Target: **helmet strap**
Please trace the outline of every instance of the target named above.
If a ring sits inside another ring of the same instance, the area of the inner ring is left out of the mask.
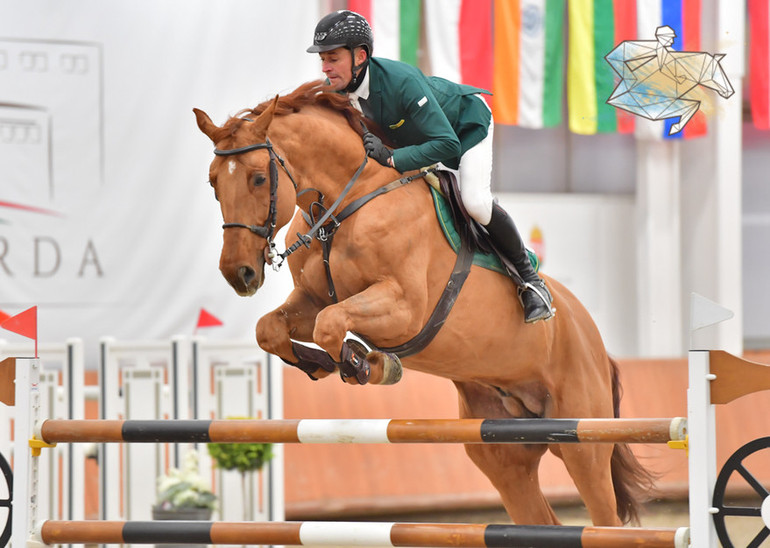
[[[367,58],[359,65],[355,65],[353,60],[351,61],[352,67],[351,66],[352,75],[351,80],[344,90],[347,92],[352,92],[356,91],[362,82],[365,76],[369,62],[369,56],[367,50]],[[353,48],[348,48],[351,52],[351,59],[355,58]]]

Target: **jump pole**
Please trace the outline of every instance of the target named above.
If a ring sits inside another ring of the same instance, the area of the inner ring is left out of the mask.
[[[662,419],[421,419],[411,420],[389,419],[339,419],[265,420],[46,420],[35,425],[34,437],[48,444],[85,442],[100,443],[222,443],[256,442],[261,443],[429,443],[663,443],[685,440],[688,432],[686,418]]]
[[[357,546],[464,547],[514,547],[603,548],[621,546],[644,546],[648,548],[687,548],[689,544],[689,528],[669,529],[644,529],[613,527],[569,526],[530,526],[479,524],[394,523],[382,522],[187,522],[149,521],[142,522],[96,521],[76,522],[68,521],[44,521],[35,533],[35,540],[44,545],[73,543],[134,544],[157,544],[161,543],[235,545],[279,545],[294,546],[317,545]]]

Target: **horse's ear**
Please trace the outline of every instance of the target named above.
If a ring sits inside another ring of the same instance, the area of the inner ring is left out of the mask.
[[[257,135],[266,135],[267,129],[272,121],[277,105],[279,97],[277,94],[270,104],[258,117],[254,122],[254,130]]]
[[[197,124],[201,131],[211,139],[215,143],[219,141],[218,134],[222,128],[220,128],[213,123],[208,115],[203,111],[193,107],[193,112],[195,113]]]

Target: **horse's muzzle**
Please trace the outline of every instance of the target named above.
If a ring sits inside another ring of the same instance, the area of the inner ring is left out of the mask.
[[[220,269],[224,277],[236,292],[239,296],[252,296],[261,287],[264,281],[264,263],[261,263],[262,269],[256,270],[252,267],[248,265],[235,266],[231,269],[225,268]]]

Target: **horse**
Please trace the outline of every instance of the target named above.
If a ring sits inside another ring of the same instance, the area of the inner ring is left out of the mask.
[[[417,337],[432,316],[456,264],[457,256],[439,227],[429,188],[417,173],[405,174],[364,159],[362,118],[341,94],[330,93],[319,80],[237,114],[218,127],[205,112],[193,108],[199,129],[216,145],[208,175],[224,219],[220,271],[238,295],[253,296],[263,284],[265,267],[287,260],[295,287],[283,304],[257,321],[256,337],[259,347],[319,379],[338,371],[351,384],[396,382],[398,365],[450,379],[457,390],[461,418],[586,418],[619,416],[620,387],[617,363],[609,357],[597,327],[577,298],[557,280],[545,277],[559,312],[550,321],[525,324],[516,288],[507,275],[473,265],[448,314],[433,337],[418,350],[400,353],[391,350]],[[496,488],[511,519],[518,524],[560,524],[541,490],[538,477],[539,460],[548,449],[563,460],[595,525],[617,526],[635,520],[652,478],[625,444],[500,445],[467,444],[465,452]],[[278,255],[272,240],[275,230],[291,222],[289,237],[286,251]],[[348,332],[358,334],[375,347],[369,352],[345,338]],[[315,343],[321,350],[301,343]],[[360,206],[350,213],[351,204]]]
[[[643,40],[639,41],[623,41],[604,57],[620,79],[606,103],[651,120],[660,120],[679,117],[678,121],[670,126],[669,135],[677,133],[683,129],[693,115],[698,111],[701,101],[685,97],[699,85],[715,91],[724,98],[728,98],[735,93],[721,65],[724,54],[710,54],[706,52],[691,52],[674,50],[661,41]]]

